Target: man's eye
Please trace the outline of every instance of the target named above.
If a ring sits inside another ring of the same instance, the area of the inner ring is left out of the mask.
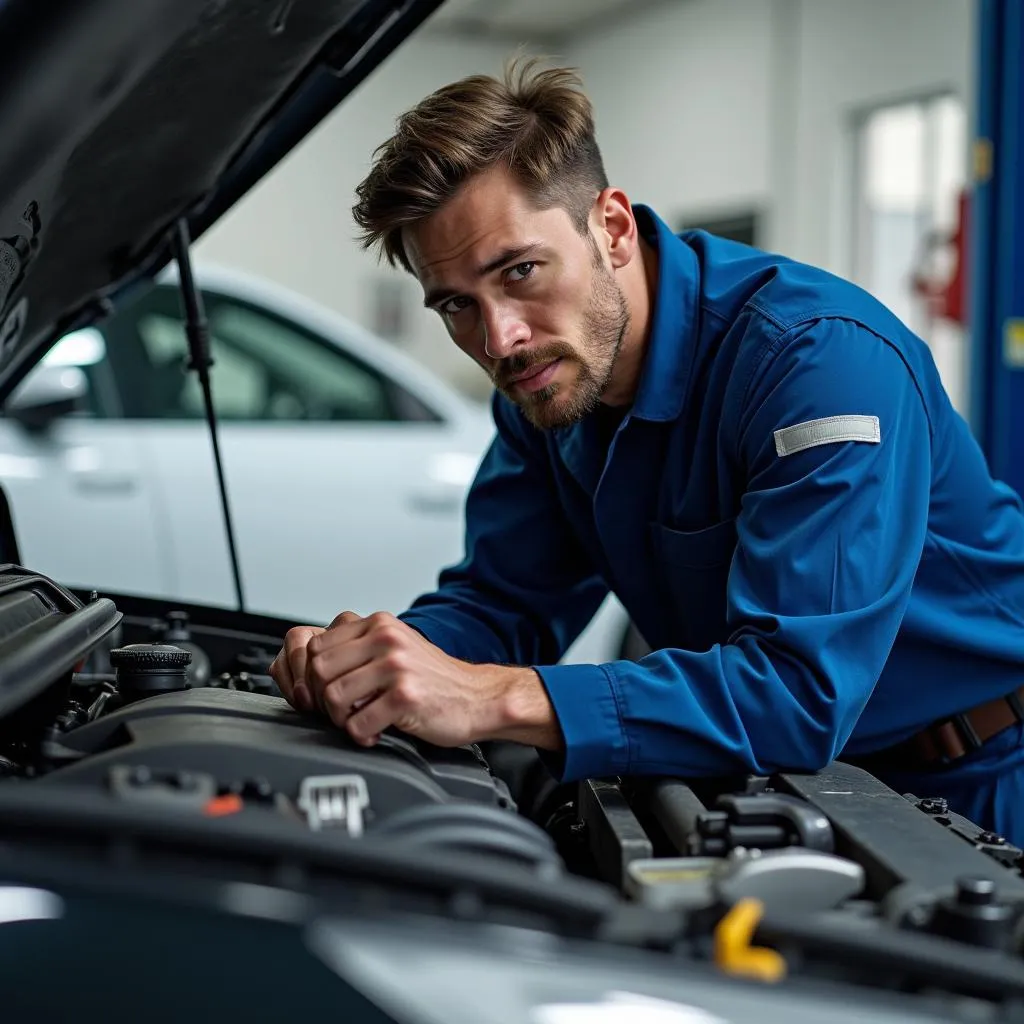
[[[438,307],[439,312],[443,315],[448,316],[452,316],[465,309],[471,304],[472,300],[464,296],[457,296],[447,300]]]
[[[508,272],[509,280],[515,282],[524,280],[531,276],[536,266],[536,262],[523,262],[511,268]]]

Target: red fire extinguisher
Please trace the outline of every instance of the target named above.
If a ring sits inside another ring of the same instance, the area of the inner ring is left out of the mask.
[[[927,238],[918,269],[912,274],[911,285],[913,292],[923,298],[932,317],[946,319],[961,325],[966,324],[968,218],[969,214],[969,191],[963,188],[958,198],[958,214],[956,227],[949,233],[936,233]],[[948,256],[947,266],[951,264],[945,273],[932,269],[940,255]]]

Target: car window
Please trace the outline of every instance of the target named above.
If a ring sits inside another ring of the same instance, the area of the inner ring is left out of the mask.
[[[69,415],[78,418],[113,418],[120,415],[120,403],[109,363],[104,335],[96,327],[87,327],[70,333],[59,339],[40,361],[40,365],[26,376],[25,385],[29,383],[33,375],[45,373],[44,368],[60,367],[75,368],[83,374],[86,386],[85,394],[74,412]]]
[[[210,291],[204,291],[213,365],[210,376],[218,416],[227,421],[274,422],[382,422],[439,418],[419,401],[359,359],[277,315]],[[195,420],[204,418],[203,396],[196,374],[184,372],[187,344],[176,290],[160,286],[133,307],[128,318],[136,341],[133,347],[116,346],[114,357],[128,417]]]

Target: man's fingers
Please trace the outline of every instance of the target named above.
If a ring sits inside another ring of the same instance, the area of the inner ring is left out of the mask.
[[[339,625],[363,621],[362,617],[351,611],[346,610],[338,614],[331,622],[329,628],[333,628]]]
[[[308,655],[307,650],[309,641],[314,637],[322,633],[322,629],[315,627],[296,627],[289,631],[286,636],[285,649],[292,678],[296,682],[304,680]]]
[[[273,664],[271,674],[291,704],[301,710],[319,710],[333,719],[340,715],[339,726],[351,715],[353,704],[369,701],[381,686],[383,677],[393,675],[403,656],[400,649],[405,638],[404,628],[391,616],[381,613],[366,618],[346,609],[335,617],[327,628],[309,626],[295,627],[286,635],[284,648]],[[325,696],[327,688],[340,681],[344,694],[334,708],[329,706]],[[352,675],[369,666],[376,657],[382,661],[375,674],[353,680]]]
[[[340,679],[332,681],[322,690],[322,700],[324,711],[335,724],[342,727],[353,713],[376,698],[382,688],[381,677],[376,665],[369,663],[348,673]]]
[[[322,698],[326,687],[341,680],[347,687],[350,675],[357,672],[370,663],[374,656],[373,646],[366,637],[358,637],[345,642],[325,646],[332,640],[328,635],[309,646],[305,678],[320,706],[326,711]]]
[[[286,700],[296,709],[302,711],[313,711],[313,704],[308,687],[304,682],[295,680],[292,675],[287,658],[283,650],[270,666],[270,674],[278,686]]]
[[[344,721],[336,723],[344,727],[354,741],[364,746],[374,746],[380,739],[381,732],[395,723],[404,710],[394,698],[394,691],[388,690],[363,704]]]
[[[269,673],[287,700],[291,703],[293,699],[293,681],[283,649],[272,661],[269,669]]]
[[[323,632],[321,627],[304,626],[291,628],[286,635],[284,647],[275,660],[276,670],[271,673],[275,680],[290,703],[301,710],[310,710],[311,706],[307,689],[304,683],[307,657],[307,646],[311,638]]]
[[[293,703],[297,710],[308,712],[315,710],[315,703],[310,693],[308,685],[303,682],[296,682],[294,685],[293,696],[294,698]]]

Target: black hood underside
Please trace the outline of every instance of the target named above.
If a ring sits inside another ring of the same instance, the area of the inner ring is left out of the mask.
[[[168,238],[175,222],[185,215],[193,239],[203,232],[280,159],[439,4],[441,0],[45,0],[0,0],[0,40],[19,41],[14,57],[0,73],[0,385],[0,400],[61,333],[96,318],[109,298],[141,276],[157,272],[169,259]]]

